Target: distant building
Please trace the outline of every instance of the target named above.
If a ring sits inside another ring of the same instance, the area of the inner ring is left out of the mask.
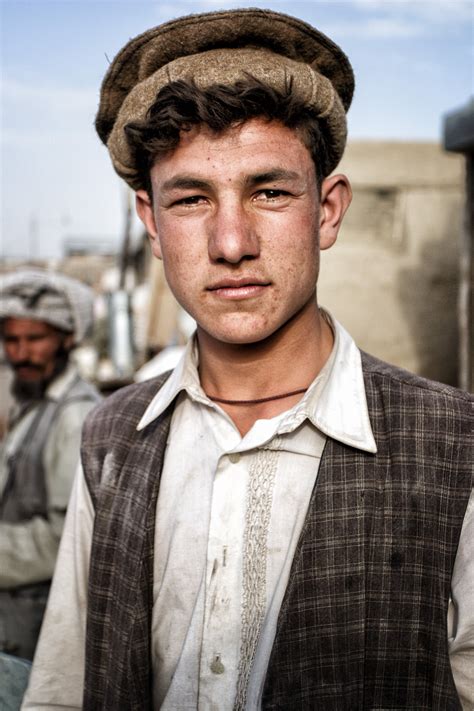
[[[116,241],[110,238],[85,236],[70,236],[63,239],[63,257],[95,255],[96,256],[111,256],[116,255],[118,247]]]
[[[353,186],[354,200],[344,220],[336,246],[321,255],[322,267],[318,290],[318,301],[329,309],[349,331],[361,348],[383,359],[422,375],[454,385],[459,383],[458,358],[458,328],[457,309],[462,225],[464,213],[464,162],[461,156],[446,153],[436,143],[380,141],[351,141],[337,172],[347,173]]]

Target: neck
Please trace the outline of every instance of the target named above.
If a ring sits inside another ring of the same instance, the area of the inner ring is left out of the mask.
[[[316,307],[298,321],[297,328],[294,323],[289,323],[269,338],[257,343],[245,344],[232,344],[217,342],[198,330],[198,339],[200,355],[200,374],[201,384],[205,392],[218,399],[235,402],[221,403],[221,407],[227,412],[242,434],[249,430],[256,420],[273,417],[290,408],[302,397],[301,390],[305,390],[323,367],[332,350],[333,338],[331,329]],[[273,396],[289,393],[300,391],[288,397],[278,398]],[[261,401],[249,406],[246,401]]]

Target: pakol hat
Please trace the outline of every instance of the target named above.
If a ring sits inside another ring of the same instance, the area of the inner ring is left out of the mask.
[[[77,280],[73,279],[61,274],[37,269],[26,269],[12,273],[0,276],[0,321],[9,318],[21,318],[45,322],[61,330],[74,335],[74,342],[79,343],[84,337],[92,324],[93,290]]]
[[[144,119],[159,90],[169,83],[181,79],[192,79],[201,89],[216,84],[232,84],[250,75],[277,89],[284,89],[291,78],[293,91],[324,120],[329,134],[330,171],[335,168],[343,153],[347,136],[346,113],[351,103],[354,87],[354,76],[349,60],[339,47],[322,33],[303,21],[274,11],[258,9],[238,9],[185,16],[153,28],[133,39],[120,51],[111,64],[102,84],[99,108],[96,119],[96,128],[101,140],[107,145],[115,170],[135,191],[142,187],[124,129],[128,123]]]

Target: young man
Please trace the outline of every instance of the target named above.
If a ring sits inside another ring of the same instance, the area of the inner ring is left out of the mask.
[[[5,357],[14,374],[12,389],[13,404],[6,436],[0,448],[0,651],[32,660],[54,568],[74,471],[79,459],[80,435],[84,419],[99,398],[97,391],[82,379],[69,359],[72,348],[82,340],[92,320],[92,291],[79,282],[57,274],[33,270],[25,270],[3,276],[0,280],[0,325]]]
[[[96,125],[118,171],[137,192],[137,208],[175,296],[197,321],[197,332],[173,374],[118,392],[87,421],[83,445],[83,474],[78,478],[48,614],[24,708],[145,709],[458,709],[472,702],[473,621],[469,598],[472,513],[464,520],[471,492],[471,400],[467,394],[413,376],[361,353],[341,326],[318,306],[316,294],[320,250],[333,245],[352,193],[343,175],[330,175],[343,151],[353,78],[347,58],[328,38],[296,19],[263,10],[238,10],[181,18],[133,39],[112,63],[105,81]],[[451,586],[453,600],[448,631],[446,619]]]

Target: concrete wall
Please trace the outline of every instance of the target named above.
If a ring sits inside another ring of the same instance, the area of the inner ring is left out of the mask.
[[[363,142],[350,143],[338,171],[346,173],[352,182],[354,197],[337,242],[331,249],[323,253],[318,291],[319,302],[330,310],[355,338],[359,346],[377,356],[415,372],[451,384],[457,384],[458,359],[457,305],[460,239],[463,214],[464,167],[462,157],[447,154],[436,144],[380,142]]]

